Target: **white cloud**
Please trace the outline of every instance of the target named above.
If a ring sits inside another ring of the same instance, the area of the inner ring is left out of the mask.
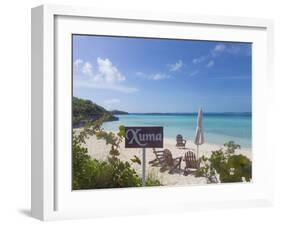
[[[218,43],[205,55],[203,55],[197,58],[194,58],[192,61],[193,64],[199,64],[208,61],[207,65],[205,66],[210,67],[211,67],[214,65],[214,61],[212,59],[216,58],[226,53],[229,54],[236,54],[247,55],[251,55],[251,48],[246,48],[244,45],[243,47],[239,44],[230,44]]]
[[[140,76],[144,76],[145,74],[144,73],[139,71],[140,72],[136,72],[136,75]]]
[[[207,68],[209,68],[213,66],[214,66],[215,63],[214,60],[210,60],[206,65]]]
[[[227,48],[226,49],[225,51],[230,54],[236,55],[240,54],[238,55],[243,55],[250,56],[251,54],[251,46],[249,45],[245,47],[246,46],[241,47],[243,46],[236,44],[238,45],[232,45]]]
[[[204,56],[202,56],[198,58],[194,58],[192,61],[193,64],[198,64],[204,61],[205,61],[206,57]]]
[[[168,65],[170,71],[173,72],[180,70],[181,67],[182,69],[183,64],[182,60],[178,60],[176,63]]]
[[[158,73],[154,74],[153,74],[147,78],[150,80],[158,80],[169,79],[170,77],[170,75],[169,75]]]
[[[160,80],[169,79],[173,77],[167,74],[161,73],[156,73],[149,75],[146,74],[142,72],[136,72],[136,75],[144,79],[151,80]]]
[[[124,81],[126,77],[122,75],[117,68],[112,63],[108,58],[103,59],[98,57],[97,60],[97,72],[94,72],[92,64],[89,62],[85,62],[81,60],[76,60],[74,64],[78,67],[78,71],[80,68],[80,72],[84,75],[90,76],[95,81],[113,83],[117,81]]]
[[[240,46],[235,46],[233,45],[226,49],[227,52],[231,54],[239,54],[241,50]]]
[[[221,54],[226,51],[227,48],[225,44],[221,43],[220,43],[216,45],[215,46],[210,52],[210,57],[208,58],[216,57],[220,55]]]
[[[83,62],[81,59],[76,59],[74,62],[74,67],[78,68]]]
[[[224,44],[220,43],[221,44],[217,44],[214,48],[213,51],[216,52],[223,52],[226,48],[226,46]]]
[[[251,50],[250,45],[246,46],[243,44],[227,44],[219,43],[221,44],[217,44],[212,50],[211,53],[213,57],[215,57],[223,53],[227,53],[233,55],[238,55],[236,54],[243,55],[251,55]]]
[[[117,91],[121,92],[130,93],[138,91],[138,88],[128,86],[121,83],[126,80],[125,76],[121,74],[117,67],[113,65],[111,61],[107,58],[103,59],[98,57],[96,63],[98,64],[95,71],[93,66],[90,62],[84,61],[80,59],[75,60],[74,65],[74,74],[76,78],[74,85],[78,87],[82,87],[100,89],[104,89]]]
[[[199,72],[199,70],[194,70],[196,71],[193,71],[188,75],[192,77],[193,76],[197,75]]]
[[[95,76],[95,80],[101,81],[112,82],[119,81],[123,81],[125,80],[125,76],[123,76],[115,66],[113,66],[112,62],[108,59],[107,58],[103,59],[101,58],[97,58],[98,69],[98,73]]]
[[[147,75],[144,73],[139,71],[134,74],[137,76],[137,77],[147,79]]]
[[[85,75],[89,76],[93,76],[93,69],[92,65],[88,62],[85,62],[82,67],[82,73]]]

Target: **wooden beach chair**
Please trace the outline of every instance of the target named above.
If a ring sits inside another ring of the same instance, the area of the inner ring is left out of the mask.
[[[164,149],[163,155],[164,159],[163,164],[162,162],[162,167],[160,169],[161,173],[162,172],[168,169],[169,169],[169,173],[173,173],[176,170],[181,170],[181,165],[182,157],[173,158],[172,154],[169,149]]]
[[[176,143],[177,141],[176,146],[176,147],[181,148],[185,148],[186,142],[185,138],[184,140],[182,136],[183,135],[178,134],[176,137]]]
[[[185,161],[186,167],[185,165],[184,171],[184,175],[188,175],[189,171],[192,170],[197,170],[199,167],[199,162],[196,158],[195,154],[191,151],[189,151],[185,153],[183,161]]]
[[[164,161],[164,150],[160,150],[158,151],[154,148],[153,147],[153,152],[155,155],[155,159],[148,162],[151,164],[153,165],[151,166],[156,166],[161,165]]]

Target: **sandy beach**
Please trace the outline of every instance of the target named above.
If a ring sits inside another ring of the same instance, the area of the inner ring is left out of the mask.
[[[195,177],[192,173],[186,176],[182,173],[176,172],[172,174],[169,174],[168,171],[160,172],[160,167],[155,167],[150,165],[148,161],[154,160],[155,156],[151,148],[146,148],[146,174],[153,174],[160,180],[161,184],[171,186],[175,185],[202,184],[206,184],[207,182],[206,178],[202,177]],[[106,160],[109,155],[110,146],[106,145],[104,140],[97,140],[95,136],[93,136],[86,140],[86,143],[82,145],[87,148],[90,156],[95,159],[102,160]],[[119,158],[124,161],[130,161],[135,155],[142,159],[142,149],[125,149],[125,145],[123,141],[120,146],[120,154]],[[183,156],[189,150],[185,149],[180,149],[176,147],[176,139],[164,138],[164,148],[170,150],[174,158]],[[206,143],[199,146],[199,156],[205,155],[206,156],[210,156],[211,152],[212,151],[220,149],[222,145]],[[250,159],[252,159],[252,153],[250,149],[243,148],[236,151],[237,154],[242,154],[246,156]],[[190,140],[187,140],[186,148],[193,149],[196,154],[196,145]],[[141,172],[142,166],[136,163],[132,163],[132,166],[141,177]],[[186,163],[182,161],[181,165],[181,169],[184,169]],[[80,129],[75,129],[75,132],[79,132]]]

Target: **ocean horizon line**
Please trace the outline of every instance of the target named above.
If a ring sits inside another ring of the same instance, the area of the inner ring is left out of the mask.
[[[191,115],[198,114],[198,112],[126,112],[127,114],[144,115]],[[252,115],[252,112],[203,112],[203,114],[216,115]],[[118,115],[122,115],[120,114],[115,114]]]

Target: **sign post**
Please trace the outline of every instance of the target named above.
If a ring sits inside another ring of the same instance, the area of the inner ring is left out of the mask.
[[[146,148],[163,148],[163,127],[125,127],[125,148],[142,148],[142,186],[145,186],[146,166]]]
[[[142,157],[142,185],[144,188],[145,184],[146,170],[146,150],[144,147],[142,150],[143,159]]]

